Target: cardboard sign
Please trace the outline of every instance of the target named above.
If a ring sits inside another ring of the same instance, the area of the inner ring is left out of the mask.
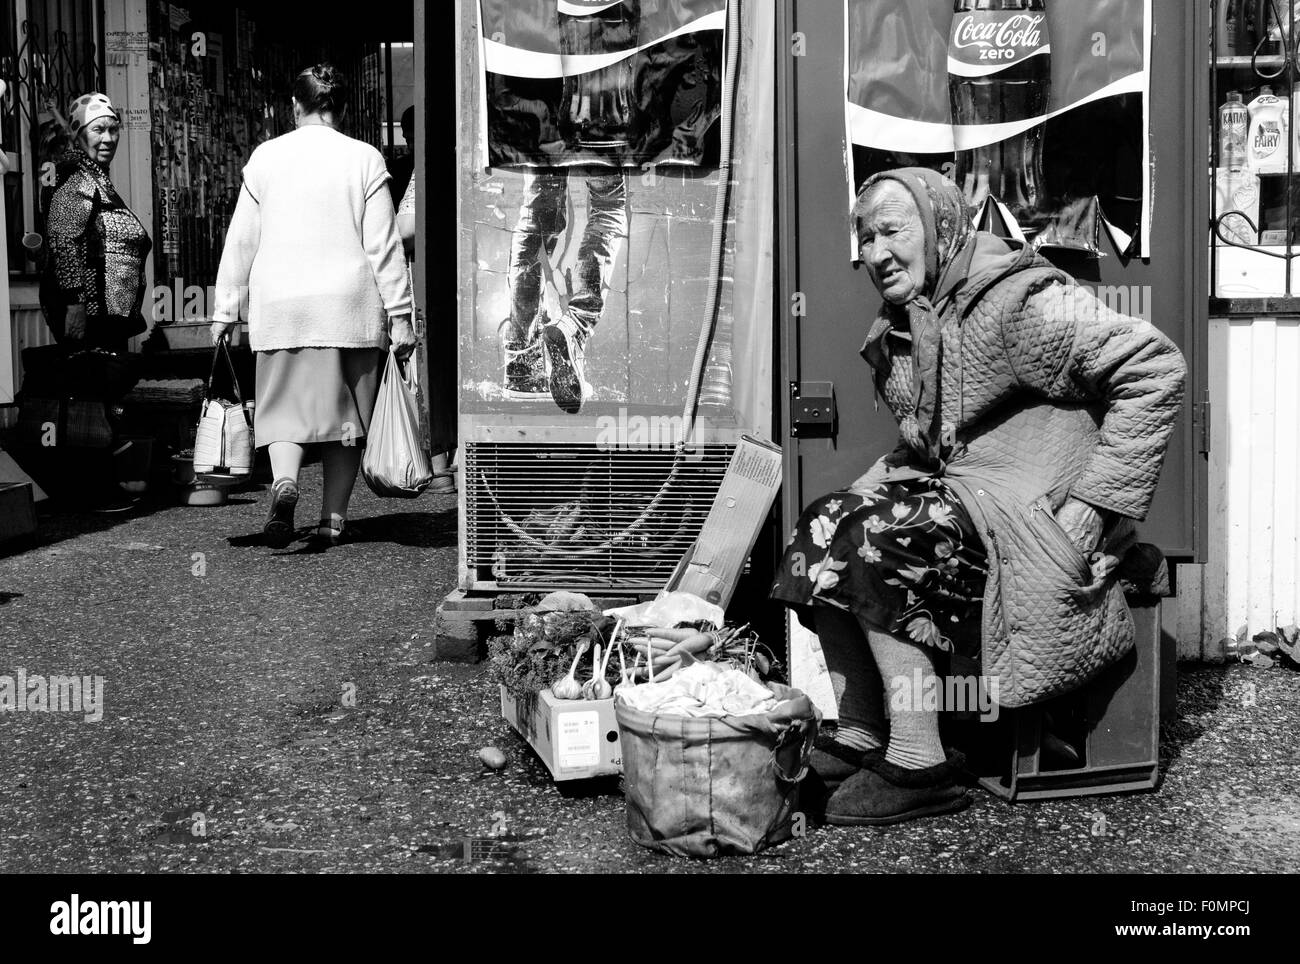
[[[735,591],[741,572],[780,488],[782,475],[782,453],[779,446],[744,435],[735,451],[698,540],[670,588],[689,592],[725,609]]]

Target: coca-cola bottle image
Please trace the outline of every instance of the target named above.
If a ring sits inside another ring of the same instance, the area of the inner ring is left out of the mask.
[[[609,54],[635,48],[639,31],[639,0],[558,0],[561,54],[566,58],[562,89],[560,126],[565,138],[581,147],[611,149],[627,146],[634,109],[634,74],[632,58],[623,58],[608,66],[592,71],[570,70],[570,64],[581,65],[576,56]]]
[[[953,124],[961,128],[1015,123],[1043,117],[1048,109],[1051,70],[1050,45],[1044,0],[956,0],[950,36],[948,65]],[[1036,213],[1044,191],[1042,166],[1043,126],[1041,122],[993,143],[961,149],[962,139],[978,132],[957,130],[956,180],[972,206],[980,205],[990,193],[1004,203],[1024,228],[1034,229],[1045,219]]]

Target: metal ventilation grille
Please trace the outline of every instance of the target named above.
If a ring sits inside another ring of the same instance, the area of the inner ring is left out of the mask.
[[[466,561],[477,582],[491,581],[503,588],[571,588],[639,590],[660,590],[698,536],[728,466],[734,445],[704,445],[681,457],[673,451],[613,451],[591,444],[478,443],[465,446],[466,519]]]

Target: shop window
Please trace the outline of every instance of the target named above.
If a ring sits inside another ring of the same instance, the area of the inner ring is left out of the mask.
[[[1300,296],[1300,145],[1297,141],[1296,100],[1300,93],[1300,0],[1211,0],[1210,126],[1213,133],[1211,149],[1211,273],[1214,297],[1233,300]]]
[[[68,103],[85,92],[102,89],[103,75],[98,53],[100,27],[93,0],[19,0],[0,13],[0,75],[9,86],[0,104],[0,145],[6,153],[9,171],[4,176],[7,266],[10,273],[31,274],[38,268],[33,255],[45,230],[45,213],[53,188],[50,164],[64,145],[58,130],[57,116],[65,116]]]

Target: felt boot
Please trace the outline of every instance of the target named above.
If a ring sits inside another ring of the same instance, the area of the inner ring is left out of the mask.
[[[883,750],[878,748],[860,750],[829,740],[821,740],[812,750],[809,761],[809,772],[801,788],[803,806],[817,819],[822,819],[829,798],[844,781],[860,771],[868,759],[878,759],[883,757]]]
[[[953,751],[943,763],[921,769],[907,769],[887,762],[881,756],[864,759],[864,769],[845,780],[827,801],[825,819],[828,824],[848,826],[892,824],[912,819],[961,811],[970,804],[970,798],[960,780],[965,758]]]
[[[846,779],[864,767],[867,758],[883,758],[883,749],[860,750],[830,741],[816,743],[810,755],[810,765],[830,790],[835,789]]]

